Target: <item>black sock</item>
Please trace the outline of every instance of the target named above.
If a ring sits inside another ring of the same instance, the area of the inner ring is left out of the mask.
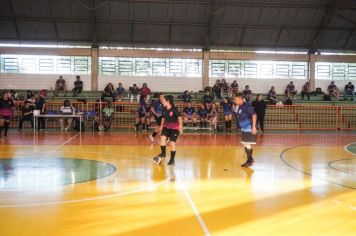
[[[158,134],[157,133],[155,130],[152,134],[152,137],[154,137]]]
[[[161,148],[161,153],[162,155],[166,155],[166,146],[160,146]]]
[[[5,128],[5,132],[3,133],[7,134],[9,127],[9,123],[5,123],[4,128]]]
[[[225,121],[225,125],[226,129],[230,127],[229,126],[228,121]]]
[[[174,161],[175,157],[176,151],[171,151],[171,155],[170,159],[169,163],[170,162]]]
[[[204,127],[203,126],[203,122],[200,122],[200,128]]]
[[[207,122],[204,122],[204,128],[207,128]]]
[[[253,151],[252,147],[251,149],[247,149],[246,147],[247,158],[248,160],[247,161],[249,162],[253,161],[253,156],[252,158]]]
[[[147,130],[147,126],[144,122],[142,125],[143,126],[143,130]]]
[[[232,121],[230,120],[229,119],[228,123],[230,130],[232,127]]]
[[[193,127],[196,127],[196,123],[193,123]]]
[[[1,135],[3,126],[0,126],[0,137]]]

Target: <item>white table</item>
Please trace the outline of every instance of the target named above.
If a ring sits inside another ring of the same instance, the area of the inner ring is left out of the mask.
[[[68,115],[58,114],[41,114],[37,115],[34,115],[34,132],[36,132],[36,127],[38,119],[39,118],[71,118],[79,118],[80,122],[80,128],[79,130],[81,133],[82,129],[82,114],[72,114]]]

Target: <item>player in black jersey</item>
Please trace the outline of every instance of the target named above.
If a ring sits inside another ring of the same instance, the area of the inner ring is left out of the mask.
[[[163,114],[161,125],[162,134],[161,132],[161,153],[153,159],[154,163],[159,164],[162,162],[162,158],[166,158],[166,142],[168,137],[170,140],[171,156],[168,165],[175,165],[176,146],[176,142],[180,133],[181,135],[183,131],[183,123],[181,115],[178,110],[175,106],[173,102],[173,96],[168,95],[161,99],[164,107]]]

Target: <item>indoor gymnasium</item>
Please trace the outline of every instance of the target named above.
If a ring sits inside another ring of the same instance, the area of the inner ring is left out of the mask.
[[[289,235],[356,236],[356,72],[356,1],[350,0],[80,0],[0,0],[0,236],[109,236],[134,235],[145,236],[186,236]]]

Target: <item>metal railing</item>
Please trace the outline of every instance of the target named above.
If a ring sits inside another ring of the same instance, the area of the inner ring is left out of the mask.
[[[356,106],[333,106],[297,105],[285,105],[281,106],[276,105],[267,107],[265,119],[265,129],[274,130],[356,130]],[[112,124],[112,128],[133,128],[137,114],[137,110],[138,104],[129,102],[115,102],[113,105],[115,112],[114,118]],[[88,114],[89,112],[99,114],[100,108],[99,102],[89,102],[85,103],[81,102],[74,102],[71,104],[85,114]],[[20,109],[24,102],[15,102],[16,110],[17,111],[11,122],[11,127],[17,127],[20,114],[21,114]],[[46,104],[47,111],[59,111],[64,102],[49,101]],[[221,105],[217,105],[219,113],[218,121],[223,123],[224,119]],[[176,106],[182,112],[184,105],[183,103],[177,103]],[[196,103],[192,105],[197,111],[200,105]],[[105,107],[105,102],[102,102],[102,107]],[[54,126],[59,126],[55,122]],[[236,122],[233,122],[234,126]]]

